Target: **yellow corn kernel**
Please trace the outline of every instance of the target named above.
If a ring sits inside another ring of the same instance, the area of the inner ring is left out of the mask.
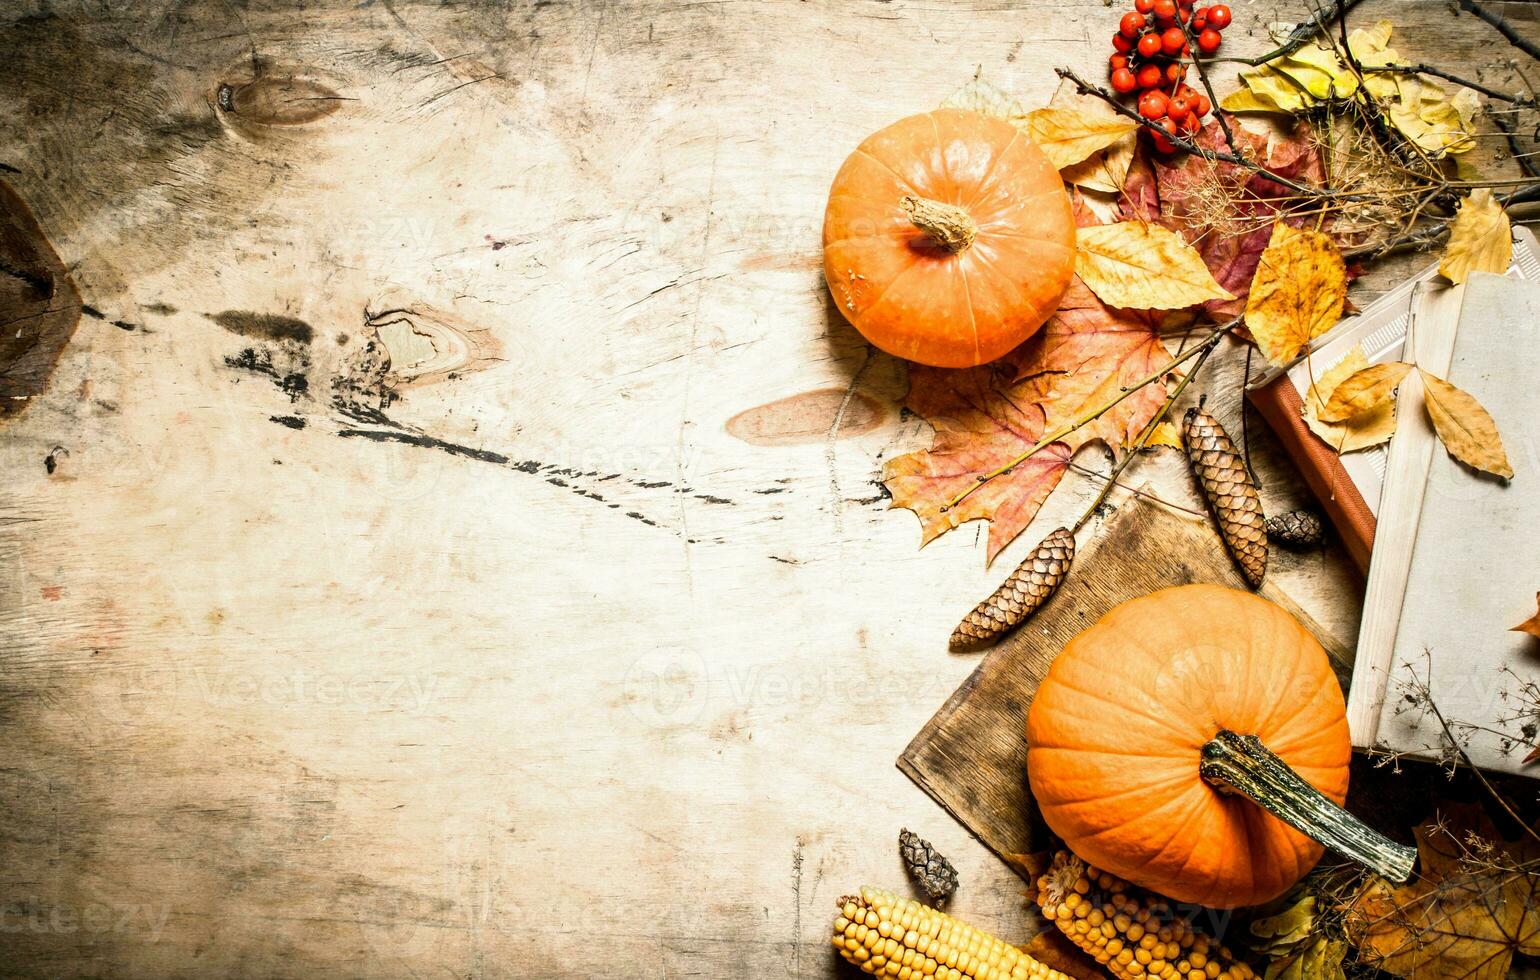
[[[863,888],[860,895],[841,898],[833,932],[833,943],[843,957],[868,974],[905,980],[1069,980],[1069,976],[1050,968],[1008,944],[928,906],[878,889]],[[1066,916],[1084,926],[1084,919],[1073,919],[1073,912],[1066,910]]]
[[[1119,980],[1256,980],[1257,973],[1185,919],[1175,917],[1168,902],[1086,863],[1067,851],[1056,852],[1049,870],[1037,879],[1036,900],[1046,918]]]

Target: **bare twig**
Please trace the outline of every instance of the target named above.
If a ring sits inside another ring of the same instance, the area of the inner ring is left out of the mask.
[[[1117,395],[1105,402],[1091,408],[1042,437],[1025,451],[1003,465],[978,477],[972,485],[952,497],[940,510],[945,513],[992,480],[1008,473],[1037,453],[1095,420],[1142,388],[1160,379],[1193,357],[1217,344],[1220,338],[1241,323],[1238,317],[1216,328],[1198,345],[1175,357],[1156,371],[1121,389]]]
[[[1199,348],[1202,352],[1194,364],[1171,390],[1162,406],[1150,419],[1135,442],[1109,473],[1101,490],[1072,527],[1072,532],[1078,532],[1094,515],[1106,500],[1114,487],[1119,485],[1117,479],[1129,464],[1145,447],[1154,433],[1173,405],[1198,373],[1207,359],[1217,347],[1217,343],[1206,342]]]
[[[1475,0],[1458,0],[1458,5],[1461,10],[1471,14],[1489,24],[1507,39],[1512,45],[1535,59],[1540,60],[1540,46],[1522,37],[1512,25],[1501,15],[1488,9]]]
[[[1310,41],[1320,32],[1330,25],[1336,17],[1343,16],[1359,4],[1362,0],[1342,0],[1342,3],[1318,10],[1310,19],[1294,27],[1277,48],[1252,58],[1232,58],[1210,59],[1216,63],[1242,64],[1254,67],[1291,54]]]
[[[1360,66],[1360,71],[1371,74],[1378,73],[1395,73],[1427,75],[1439,78],[1473,90],[1490,98],[1520,106],[1533,106],[1537,103],[1533,96],[1516,96],[1493,89],[1483,84],[1427,64],[1408,64],[1396,63],[1370,66]]]

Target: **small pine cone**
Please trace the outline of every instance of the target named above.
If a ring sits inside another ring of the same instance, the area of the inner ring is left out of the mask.
[[[958,877],[955,867],[928,842],[906,829],[900,829],[899,846],[901,856],[908,872],[918,883],[932,901],[941,902],[950,897],[958,888]]]
[[[1190,464],[1218,526],[1222,539],[1243,575],[1253,589],[1260,587],[1265,575],[1268,554],[1267,535],[1259,496],[1247,472],[1241,455],[1218,421],[1204,409],[1194,407],[1188,410],[1184,418],[1184,439]]]
[[[1277,540],[1287,545],[1298,547],[1308,547],[1317,545],[1323,540],[1324,532],[1321,520],[1312,510],[1300,509],[1267,519],[1264,526],[1270,540]]]
[[[1049,597],[1063,579],[1074,557],[1076,539],[1066,527],[1051,532],[1022,562],[998,589],[966,616],[955,629],[949,641],[950,648],[955,651],[973,650],[988,645],[1030,617]]]

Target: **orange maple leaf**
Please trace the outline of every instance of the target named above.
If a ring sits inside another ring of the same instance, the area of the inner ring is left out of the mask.
[[[1172,358],[1161,337],[1159,312],[1120,309],[1103,304],[1077,276],[1073,279],[1057,311],[1038,335],[1012,355],[1020,379],[1042,376],[1049,389],[1042,403],[1050,432],[1090,408],[1112,400],[1121,390],[1152,374]],[[1132,444],[1162,404],[1167,394],[1165,383],[1155,381],[1063,440],[1073,450],[1097,438],[1116,450]]]
[[[1013,382],[1008,371],[998,366],[951,370],[910,365],[911,388],[904,405],[927,420],[935,430],[932,447],[887,461],[883,479],[893,498],[893,506],[912,510],[922,521],[922,545],[965,522],[980,518],[991,521],[987,557],[989,562],[1029,524],[1067,469],[1072,450],[1061,442],[1051,444],[948,509],[948,501],[1035,444],[1045,432],[1045,415],[1041,404],[1047,392],[1039,377]]]

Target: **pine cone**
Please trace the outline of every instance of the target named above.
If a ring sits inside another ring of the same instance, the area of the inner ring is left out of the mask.
[[[1258,494],[1246,470],[1243,459],[1221,425],[1205,410],[1196,407],[1188,410],[1184,418],[1184,439],[1190,464],[1218,526],[1222,539],[1243,575],[1253,589],[1260,587],[1265,575],[1268,551],[1264,517]]]
[[[952,634],[948,645],[955,651],[973,650],[988,645],[1030,617],[1049,597],[1063,579],[1074,557],[1076,540],[1068,528],[1059,528],[1048,535],[1022,562],[1000,587],[962,620]]]
[[[899,837],[899,849],[906,868],[933,902],[945,901],[957,890],[958,878],[955,867],[928,842],[906,829],[901,829]]]
[[[1287,545],[1298,547],[1308,547],[1320,544],[1324,536],[1324,530],[1320,518],[1310,509],[1300,509],[1266,519],[1264,526],[1270,540],[1277,540]]]

